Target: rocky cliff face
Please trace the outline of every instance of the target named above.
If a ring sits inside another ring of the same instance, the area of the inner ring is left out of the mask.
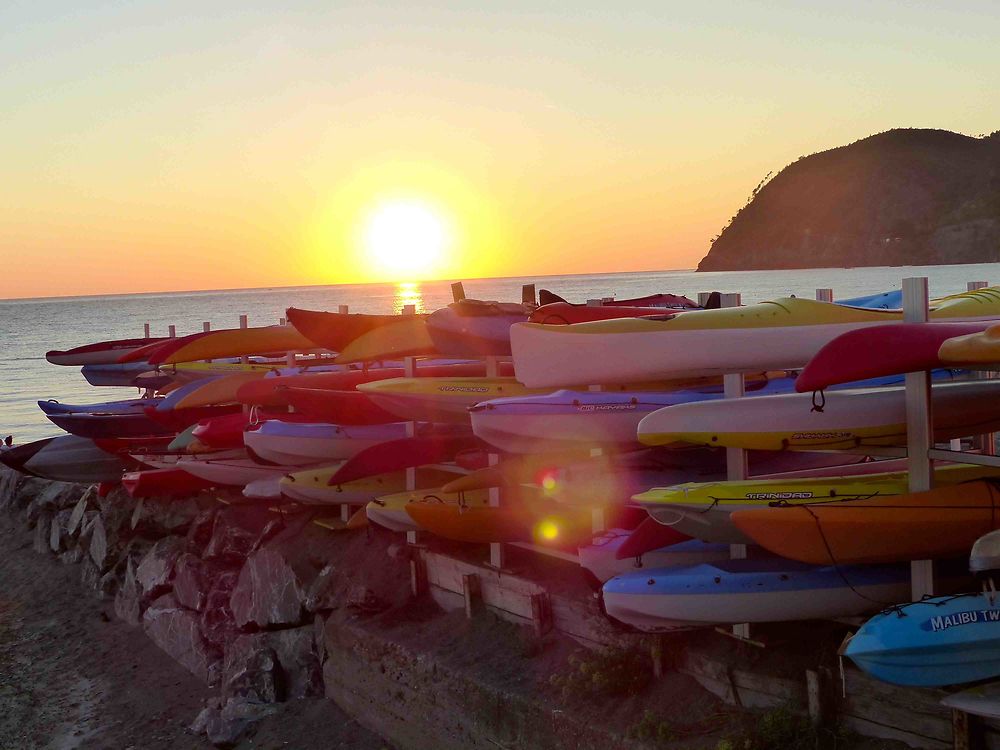
[[[875,135],[854,143],[799,159],[760,187],[713,242],[708,254],[698,265],[700,271],[1000,262],[1000,131],[988,137],[975,138],[939,130],[899,129]]]

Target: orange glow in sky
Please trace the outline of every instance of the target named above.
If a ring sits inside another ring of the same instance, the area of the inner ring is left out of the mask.
[[[570,6],[550,0],[497,5],[399,2],[315,4],[294,0],[265,9],[238,3],[115,4],[61,1],[6,7],[0,31],[0,101],[0,298],[37,296],[693,268],[762,176],[807,155],[895,127],[937,127],[973,135],[1000,129],[1000,70],[995,54],[1000,12],[993,1],[804,3],[787,0],[734,0],[708,4],[644,0],[620,6],[588,0]]]

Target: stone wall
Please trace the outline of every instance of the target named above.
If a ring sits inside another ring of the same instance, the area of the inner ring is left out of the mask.
[[[0,509],[20,516],[33,534],[34,550],[57,557],[61,563],[79,565],[82,585],[94,595],[113,602],[114,614],[134,627],[140,627],[162,649],[209,686],[219,687],[218,698],[196,718],[194,728],[219,745],[235,742],[253,721],[273,711],[276,704],[289,699],[324,695],[320,639],[324,615],[351,593],[334,590],[344,582],[331,567],[333,538],[313,525],[309,516],[290,517],[259,508],[222,504],[213,494],[184,499],[151,499],[136,501],[119,488],[102,495],[97,487],[41,480],[1,468],[0,473]],[[354,595],[371,597],[370,591]]]

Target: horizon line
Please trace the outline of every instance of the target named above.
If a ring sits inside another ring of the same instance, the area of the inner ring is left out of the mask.
[[[646,269],[634,271],[616,271],[555,274],[533,274],[450,279],[446,278],[409,281],[348,282],[324,284],[297,284],[270,286],[166,290],[156,291],[122,292],[108,292],[92,294],[75,294],[0,298],[0,303],[21,302],[39,302],[53,300],[81,300],[114,297],[157,296],[243,292],[254,292],[285,289],[309,289],[333,287],[396,286],[403,284],[426,284],[504,280],[536,278],[540,279],[606,275],[611,276],[658,273],[695,272],[696,268],[680,268],[678,269]]]

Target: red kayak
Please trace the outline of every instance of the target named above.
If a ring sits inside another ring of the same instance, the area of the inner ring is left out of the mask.
[[[342,425],[371,425],[398,422],[399,418],[376,405],[367,394],[354,390],[331,390],[307,388],[287,388],[280,392],[288,403],[299,412],[315,417],[319,421]]]
[[[651,517],[646,516],[616,551],[616,559],[627,559],[640,557],[644,553],[687,540],[691,538],[669,526],[660,523]]]
[[[470,433],[454,435],[432,435],[399,439],[372,446],[361,451],[344,463],[336,473],[331,476],[328,485],[334,486],[359,479],[402,470],[408,468],[450,461],[460,452],[476,447],[480,444],[477,438]]]
[[[684,312],[684,309],[675,309],[645,306],[614,306],[608,305],[592,306],[562,302],[556,302],[539,307],[530,315],[529,322],[561,325],[612,319],[657,316]]]
[[[404,367],[362,369],[330,373],[307,373],[263,378],[241,385],[236,393],[237,400],[242,404],[268,406],[291,406],[287,395],[288,389],[319,389],[335,391],[351,391],[359,384],[405,376]],[[484,363],[417,366],[415,372],[418,377],[479,377],[486,375],[486,368]],[[499,363],[499,376],[513,376],[513,365],[509,363]]]
[[[196,407],[183,409],[174,409],[160,410],[155,407],[146,407],[144,411],[146,415],[164,427],[173,430],[176,434],[202,420],[233,413],[240,411],[240,405],[228,404],[215,406]]]
[[[400,321],[400,315],[379,315],[315,311],[293,308],[288,308],[285,313],[289,323],[308,339],[317,345],[332,351],[341,351],[350,343],[361,336],[384,325]]]
[[[925,371],[948,366],[939,356],[939,349],[945,341],[954,337],[980,332],[996,324],[996,320],[964,323],[931,322],[927,323],[899,323],[862,328],[844,333],[823,346],[806,365],[796,380],[795,387],[798,392],[817,391],[833,385],[902,373]]]
[[[124,473],[121,483],[132,498],[162,497],[167,496],[171,497],[186,496],[214,487],[213,484],[190,474],[182,469],[168,468]]]
[[[119,362],[122,356],[151,345],[156,345],[167,339],[161,338],[135,338],[98,342],[73,348],[69,350],[52,350],[47,352],[45,356],[50,363],[58,365],[77,366],[96,364],[114,364]]]

